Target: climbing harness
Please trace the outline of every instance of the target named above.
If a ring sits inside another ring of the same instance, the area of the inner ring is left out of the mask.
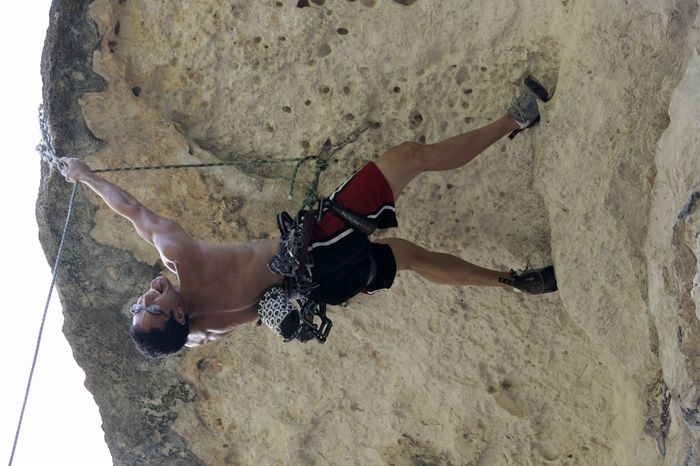
[[[296,339],[304,343],[313,337],[321,343],[325,342],[333,322],[325,315],[326,305],[316,301],[310,296],[316,285],[313,280],[313,259],[308,253],[311,232],[316,219],[316,210],[301,210],[293,220],[287,212],[282,212],[277,215],[277,222],[281,237],[278,253],[268,262],[268,270],[285,277],[284,287],[276,286],[267,290],[258,304],[258,325],[264,323],[279,335],[283,337],[285,342]],[[316,316],[320,317],[320,324],[313,323]],[[296,301],[296,306],[292,305],[292,300]],[[280,326],[284,323],[284,329]]]
[[[312,229],[316,220],[320,220],[326,212],[331,211],[344,221],[351,227],[366,236],[371,235],[377,227],[373,221],[342,207],[329,198],[318,199],[317,209],[301,210],[294,219],[286,212],[282,212],[277,215],[277,222],[281,237],[278,253],[269,261],[268,267],[272,272],[285,277],[284,287],[276,286],[266,290],[258,306],[258,325],[264,323],[287,342],[295,339],[304,342],[314,338],[321,343],[325,342],[332,327],[332,322],[325,314],[327,303],[313,296],[313,291],[319,286],[313,275],[313,259],[308,250]],[[377,265],[370,254],[370,266],[367,283],[371,282],[376,275]],[[317,325],[314,320],[317,315],[321,320]],[[345,264],[338,264],[339,268]],[[295,306],[291,300],[297,302]]]

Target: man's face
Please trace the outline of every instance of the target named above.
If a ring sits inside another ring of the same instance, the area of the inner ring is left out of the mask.
[[[135,312],[132,319],[132,324],[138,329],[142,331],[147,332],[154,328],[163,329],[170,316],[174,316],[177,321],[184,325],[184,313],[180,304],[180,297],[179,293],[168,279],[163,276],[158,276],[150,283],[150,289],[138,298],[135,308]],[[146,311],[145,308],[150,308],[151,312]]]

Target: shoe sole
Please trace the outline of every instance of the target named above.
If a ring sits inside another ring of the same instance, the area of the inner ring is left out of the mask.
[[[544,102],[547,102],[550,98],[550,97],[547,91],[535,78],[529,75],[524,79],[524,85],[530,89],[538,98]]]
[[[539,271],[539,273],[543,281],[543,289],[541,293],[548,293],[557,291],[558,287],[553,266],[549,266]]]

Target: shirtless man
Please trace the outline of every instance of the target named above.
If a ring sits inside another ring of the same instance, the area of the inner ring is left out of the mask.
[[[113,211],[131,221],[139,235],[157,249],[165,266],[177,275],[179,283],[175,284],[162,276],[157,277],[132,307],[133,318],[130,333],[140,351],[148,357],[161,357],[177,351],[183,346],[191,347],[217,340],[239,326],[258,319],[257,303],[265,290],[283,282],[284,277],[270,271],[267,264],[279,250],[279,240],[270,239],[240,245],[208,243],[192,239],[176,221],[162,217],[145,207],[126,191],[94,174],[83,161],[73,158],[62,158],[62,172],[68,180],[84,183],[100,196]],[[359,292],[370,292],[391,287],[397,270],[410,270],[435,283],[466,286],[489,286],[516,289],[534,294],[557,291],[552,267],[526,272],[520,275],[510,272],[485,269],[449,254],[429,251],[402,238],[385,238],[372,242],[329,210],[314,226],[309,251],[315,261],[314,276],[318,278],[323,301],[333,304],[343,302]],[[539,119],[537,98],[542,96],[531,79],[506,115],[481,128],[429,145],[406,142],[391,149],[374,162],[370,162],[330,196],[338,204],[373,220],[379,228],[395,227],[394,204],[408,183],[422,172],[451,170],[463,166],[505,135],[534,125]],[[339,262],[345,264],[342,269],[334,268]]]

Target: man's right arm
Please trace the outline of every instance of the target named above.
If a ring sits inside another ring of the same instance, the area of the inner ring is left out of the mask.
[[[184,254],[191,253],[197,247],[193,239],[174,221],[160,216],[144,206],[139,201],[126,191],[93,173],[89,166],[79,159],[73,158],[62,158],[63,167],[61,171],[69,180],[84,183],[103,199],[106,205],[115,212],[131,221],[139,235],[150,244],[156,247],[163,256],[178,263]]]

